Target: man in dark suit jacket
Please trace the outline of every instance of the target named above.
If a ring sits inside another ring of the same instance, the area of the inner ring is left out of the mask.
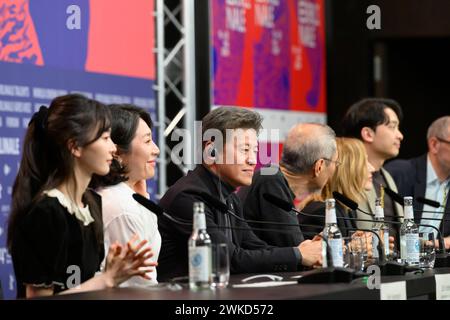
[[[239,199],[234,192],[237,187],[250,184],[256,164],[257,142],[257,133],[261,126],[262,119],[257,113],[241,108],[222,107],[212,111],[203,118],[202,127],[203,139],[207,139],[203,145],[204,162],[175,183],[165,194],[160,203],[167,213],[177,218],[192,221],[194,201],[205,202],[206,224],[213,243],[227,243],[230,256],[230,272],[238,273],[295,271],[303,265],[309,267],[321,265],[321,240],[307,240],[296,246],[279,248],[270,246],[253,233],[247,223],[220,211],[208,202],[200,192],[204,192],[221,200],[238,216],[243,217],[242,206]],[[171,278],[188,275],[188,240],[193,228],[177,224],[164,218],[159,218],[159,229],[162,236],[162,247],[158,262],[158,280],[165,281]],[[235,229],[219,228],[221,226],[230,226]]]
[[[399,193],[404,196],[422,197],[439,202],[442,207],[437,209],[425,206],[420,202],[414,200],[415,218],[417,223],[433,224],[434,222],[422,216],[426,214],[430,217],[429,213],[422,213],[421,210],[443,211],[445,205],[445,211],[450,212],[449,186],[450,178],[450,116],[445,116],[434,121],[429,128],[427,136],[428,149],[428,153],[416,158],[405,160],[400,159],[389,162],[385,166],[395,180]],[[445,221],[445,223],[440,223],[441,231],[445,237],[446,249],[450,248],[450,221]],[[443,215],[435,214],[436,218],[441,218]]]

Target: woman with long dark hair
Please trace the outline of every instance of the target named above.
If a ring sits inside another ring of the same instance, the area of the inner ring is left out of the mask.
[[[18,297],[30,297],[50,295],[64,291],[68,293],[100,289],[116,286],[134,276],[148,277],[146,274],[154,263],[147,261],[152,255],[151,249],[146,245],[146,241],[137,242],[137,237],[133,237],[126,245],[115,243],[110,246],[106,260],[106,268],[102,273],[94,277],[104,257],[103,228],[101,213],[101,197],[87,187],[93,174],[106,175],[109,171],[113,156],[116,149],[110,138],[111,115],[106,106],[98,102],[76,94],[72,94],[55,98],[49,108],[43,107],[32,118],[25,136],[23,152],[18,174],[13,187],[12,208],[8,229],[8,246],[12,255],[18,290]]]

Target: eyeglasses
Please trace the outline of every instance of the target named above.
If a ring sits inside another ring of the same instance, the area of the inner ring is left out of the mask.
[[[448,144],[450,144],[450,141],[436,136],[436,139],[441,142]]]
[[[341,162],[337,160],[333,160],[328,158],[322,158],[322,159],[330,162],[334,162],[336,167],[338,167],[342,164]]]

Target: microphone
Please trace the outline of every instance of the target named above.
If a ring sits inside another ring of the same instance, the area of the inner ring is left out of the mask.
[[[163,208],[158,205],[140,194],[134,192],[133,196],[134,200],[158,216],[163,216],[169,220],[177,224],[192,227],[192,222],[189,222],[185,220],[179,220],[164,212]]]
[[[358,204],[352,200],[346,197],[340,193],[334,190],[333,195],[334,197],[348,207],[353,210],[357,210],[366,214],[373,216],[373,214],[358,209]],[[445,243],[442,234],[440,230],[434,226],[426,224],[418,224],[421,226],[430,227],[437,231],[439,239],[439,245],[441,253],[445,253]],[[388,188],[384,188],[387,194],[395,201],[403,205],[403,198],[399,194]],[[392,221],[386,221],[385,219],[385,223],[392,224],[401,224],[400,222]],[[433,220],[440,221],[444,219],[430,218],[426,220]],[[432,203],[434,202],[438,204],[440,203],[423,198],[421,199],[426,200]],[[396,217],[389,215],[385,215],[385,217]],[[368,222],[369,221],[360,219],[359,221],[364,221]],[[403,218],[403,216],[398,216],[399,218]],[[437,262],[438,266],[441,262]],[[444,263],[447,265],[447,262]],[[426,211],[421,211],[424,212]],[[449,262],[450,264],[450,259]]]
[[[304,272],[303,272],[301,277],[297,281],[297,283],[302,284],[332,283],[348,283],[352,281],[357,278],[363,277],[368,275],[367,273],[344,267],[327,267],[323,268],[319,268]],[[327,254],[326,257],[328,265],[331,265],[332,259],[331,249],[328,243],[328,238],[322,234],[321,236],[326,244],[326,250]]]
[[[303,273],[301,278],[298,279],[298,283],[332,283],[349,282],[359,277],[366,276],[368,273],[360,272],[356,272],[352,269],[340,267],[328,267],[326,268],[319,268]],[[274,225],[291,226],[299,227],[304,226],[323,229],[323,226],[304,224],[292,224],[273,221],[260,221],[243,219],[230,210],[227,205],[218,199],[205,192],[198,192],[197,194],[204,198],[206,202],[223,212],[230,214],[238,220],[248,223],[253,223]],[[273,198],[271,194],[263,194],[264,198],[270,197],[269,198],[285,208],[290,208],[291,204],[284,200],[274,196]],[[331,259],[331,249],[328,245],[326,246],[327,254],[327,259]],[[320,235],[326,243],[328,243],[327,237],[323,235]],[[254,230],[260,230],[262,229],[251,228]],[[265,228],[264,231],[271,231]],[[290,212],[290,209],[284,211]],[[331,265],[330,261],[327,265]]]
[[[286,211],[294,211],[300,214],[312,217],[324,218],[322,217],[324,216],[311,214],[300,211],[296,209],[288,202],[274,195],[267,193],[263,194],[263,198],[282,209]],[[382,242],[378,234],[372,230],[366,229],[361,229],[347,228],[350,230],[357,230],[366,231],[375,234],[378,239],[378,244],[377,249],[379,253],[380,261],[385,262],[385,253],[383,247],[381,246]],[[343,200],[347,202],[353,207],[357,207],[357,203],[347,198]],[[348,217],[349,220],[361,220],[354,218]],[[342,220],[342,219],[346,220],[346,217],[336,217]],[[367,221],[372,221],[371,219]]]
[[[323,216],[311,214],[300,211],[295,208],[288,202],[276,196],[265,193],[263,196],[266,200],[277,206],[282,209],[288,211],[293,211],[299,214],[307,216],[324,218]],[[348,217],[336,217],[339,219],[347,220],[351,220],[365,222],[374,222],[373,220]],[[440,235],[440,231],[434,226],[426,224],[417,224],[420,226],[430,227],[437,231],[438,235]],[[389,224],[401,225],[403,222],[393,221],[383,221]],[[431,220],[442,220],[440,219],[430,219]],[[399,218],[403,218],[403,216],[398,216]],[[387,215],[387,217],[393,217],[388,215]]]
[[[450,255],[446,253],[445,242],[442,233],[439,229],[434,226],[426,224],[418,224],[419,226],[423,226],[430,227],[437,231],[437,233],[439,240],[439,251],[436,255],[435,263],[435,267],[445,267],[450,265]],[[401,196],[397,193],[389,188],[383,188],[390,197],[399,204],[403,205],[403,200]],[[443,227],[444,221],[449,221],[448,219],[424,218],[424,220],[428,220],[441,221]],[[429,200],[431,205],[432,200],[426,199],[421,197],[421,200]],[[432,212],[435,213],[445,214],[448,212]],[[417,212],[428,212],[426,211],[414,210]]]
[[[207,193],[203,191],[196,192],[196,194],[197,194],[203,198],[208,203],[218,209],[222,212],[227,212],[225,211],[229,210],[227,204],[214,197]]]
[[[435,208],[446,208],[439,203],[439,202],[421,197],[420,196],[416,198],[417,201],[423,204],[425,204]]]
[[[358,208],[358,204],[354,201],[350,199],[342,194],[336,191],[333,191],[332,193],[334,198],[342,203],[348,207],[352,210],[356,211],[357,210],[365,214],[373,217],[375,215],[374,214],[364,211],[363,210]]]
[[[179,225],[187,226],[192,227],[192,221],[190,221],[174,217],[165,212],[162,207],[158,205],[152,201],[141,195],[137,193],[133,193],[133,198],[140,204],[157,215],[158,216],[162,216],[175,223]],[[292,233],[292,231],[287,230],[283,230],[264,228],[250,228],[238,227],[216,226],[207,226],[207,228],[220,229],[227,229],[243,231],[250,231],[254,230],[261,231],[267,231],[281,233]],[[303,225],[310,227],[319,228],[318,226],[314,225]],[[285,225],[295,226],[299,227],[299,225],[287,224]],[[226,205],[224,206],[228,209]],[[245,220],[239,217],[240,219]]]
[[[227,205],[218,199],[211,195],[203,191],[196,193],[199,195],[209,204],[220,210],[222,212],[228,213],[238,220],[242,222],[255,224],[272,225],[276,225],[294,227],[299,227],[303,226],[305,227],[322,228],[321,226],[306,224],[295,223],[297,224],[290,223],[286,223],[277,221],[267,221],[255,220],[245,219],[239,216],[229,209]],[[264,230],[269,230],[267,229],[261,229]]]
[[[358,204],[352,200],[346,197],[342,194],[336,191],[333,191],[333,197],[337,200],[338,200],[348,207],[353,210],[355,210],[358,208]]]
[[[393,261],[379,261],[382,268],[383,275],[402,275],[406,272],[417,270],[415,267],[408,267],[403,264],[398,263]],[[284,200],[279,198],[274,195],[270,195],[266,193],[262,196],[270,202],[275,205],[279,204],[281,209],[286,210],[293,211],[299,214],[305,215],[304,212],[298,210],[290,204]],[[337,219],[348,220],[360,221],[367,222],[373,222],[373,220],[353,218],[349,217],[337,217]],[[403,223],[396,221],[385,221],[386,223],[391,224],[401,225]],[[378,243],[379,247],[378,250],[384,251],[381,246],[381,242],[379,236],[377,235],[379,240]],[[429,225],[422,225],[425,226],[430,226],[436,230],[440,236],[440,231],[433,226]],[[324,218],[320,215],[316,215],[306,214],[306,215]],[[369,231],[369,229],[358,229],[364,231],[366,230]],[[385,255],[380,255],[381,258]],[[443,241],[441,236],[440,239]],[[442,243],[439,244],[442,245]],[[437,263],[437,257],[436,260]]]
[[[392,199],[399,204],[403,206],[404,202],[403,197],[391,189],[387,187],[384,187],[383,189],[391,198]]]
[[[263,196],[264,199],[285,211],[290,212],[293,206],[292,205],[292,204],[272,194],[266,193],[264,193]]]
[[[300,283],[321,283],[325,282],[329,283],[338,282],[348,282],[354,279],[351,276],[340,268],[330,270],[320,271],[313,270],[306,274],[309,276],[305,279],[301,278],[297,281]],[[377,236],[378,240],[377,248],[379,255],[381,274],[384,275],[402,275],[406,272],[418,270],[416,267],[407,267],[403,264],[393,261],[386,261],[384,249],[382,246],[382,242],[378,234],[372,230],[366,229],[359,229],[349,228],[349,230],[359,230],[373,233]],[[263,194],[263,198],[274,205],[288,212],[293,211],[299,214],[315,217],[324,218],[321,216],[302,212],[294,208],[292,204],[272,194],[266,193]],[[338,192],[333,192],[333,195],[346,206],[353,210],[358,210],[368,215],[373,216],[372,214],[358,209],[357,203],[341,194]],[[374,220],[352,218],[350,217],[337,217],[339,219],[372,222]],[[399,222],[395,222],[395,221],[390,224],[402,224]],[[353,276],[355,277],[361,276],[357,273]]]
[[[311,270],[304,273],[301,278],[298,279],[298,283],[304,284],[313,283],[347,283],[352,281],[357,278],[368,275],[365,273],[360,271],[356,272],[352,269],[340,267],[328,267]],[[291,212],[293,208],[292,204],[287,201],[269,193],[264,193],[263,198],[269,202],[287,212]],[[326,243],[327,259],[331,259],[331,249],[328,243],[328,238],[322,234],[322,237]],[[324,218],[321,216],[303,213],[295,209],[294,211],[299,214],[303,214],[308,216]],[[330,260],[327,265],[331,265]],[[382,244],[380,240],[378,244]],[[384,257],[384,251],[382,256]]]
[[[384,187],[385,192],[396,202],[401,205],[403,205],[403,196],[398,193],[387,187]],[[437,208],[444,207],[439,202],[421,197],[417,197],[416,200],[421,203],[424,204]],[[433,213],[444,214],[450,213],[445,211],[437,212],[433,211],[417,210],[413,210],[416,212],[426,212]],[[433,220],[440,221],[443,219],[427,218],[425,219],[428,220]]]
[[[430,227],[436,231],[439,239],[439,247],[441,253],[444,252],[445,254],[445,243],[443,238],[442,233],[439,229],[434,226],[427,224],[418,224],[419,226]],[[349,199],[338,192],[334,191],[332,196],[337,196],[343,200],[342,202],[348,206],[352,210],[358,209],[356,202]],[[392,195],[392,199],[397,202],[403,205],[403,198],[392,190],[388,188],[384,188],[389,195]],[[401,225],[401,222],[393,221],[386,221],[385,219],[385,223],[392,224]],[[428,218],[425,220],[434,220],[439,221],[443,220],[446,221],[448,220],[432,218]],[[397,216],[385,215],[385,217],[394,217],[403,218],[403,216]],[[371,220],[357,219],[355,221],[360,221],[371,222]],[[351,218],[343,218],[346,219],[353,219]],[[364,211],[358,210],[362,212]]]
[[[263,198],[278,207],[288,212],[293,211],[299,214],[315,217],[324,218],[320,215],[308,214],[304,212],[300,211],[295,208],[288,202],[272,194],[266,193],[263,194]],[[381,265],[386,265],[386,259],[384,250],[380,236],[372,230],[366,229],[361,229],[349,228],[349,230],[359,230],[369,232],[375,235],[378,239],[377,250],[379,254],[379,260]],[[332,272],[333,276],[329,276],[325,277],[327,279],[335,277],[339,279],[348,279],[348,276],[342,275],[343,272],[337,271],[339,275],[337,276]],[[355,209],[357,208],[357,203],[347,198],[342,195],[342,199],[351,206]],[[404,273],[402,268],[400,271],[396,272],[393,270],[388,274],[404,274]],[[352,218],[348,217],[348,220],[364,220],[360,219]],[[342,219],[347,220],[347,217],[337,217],[338,219]],[[314,275],[314,277],[323,277],[323,275]],[[312,283],[308,280],[307,282],[301,281],[301,283]],[[366,220],[371,222],[373,220]]]

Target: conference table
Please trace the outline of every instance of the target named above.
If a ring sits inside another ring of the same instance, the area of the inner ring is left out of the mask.
[[[154,300],[256,300],[260,301],[267,300],[354,300],[380,300],[380,289],[369,289],[366,278],[358,278],[349,283],[305,284],[297,284],[295,277],[302,274],[302,272],[295,273],[270,273],[283,277],[283,281],[289,281],[294,283],[288,285],[264,287],[235,287],[235,285],[243,285],[242,280],[253,275],[245,274],[230,276],[230,285],[226,288],[194,291],[189,289],[187,284],[161,283],[154,287],[148,288],[114,288],[105,290],[54,296],[50,299],[62,300]],[[381,276],[381,284],[402,281],[406,282],[407,299],[435,299],[436,293],[435,274],[450,274],[450,268],[438,268],[416,272],[411,272],[401,276]],[[271,280],[262,277],[255,282],[266,282]]]

